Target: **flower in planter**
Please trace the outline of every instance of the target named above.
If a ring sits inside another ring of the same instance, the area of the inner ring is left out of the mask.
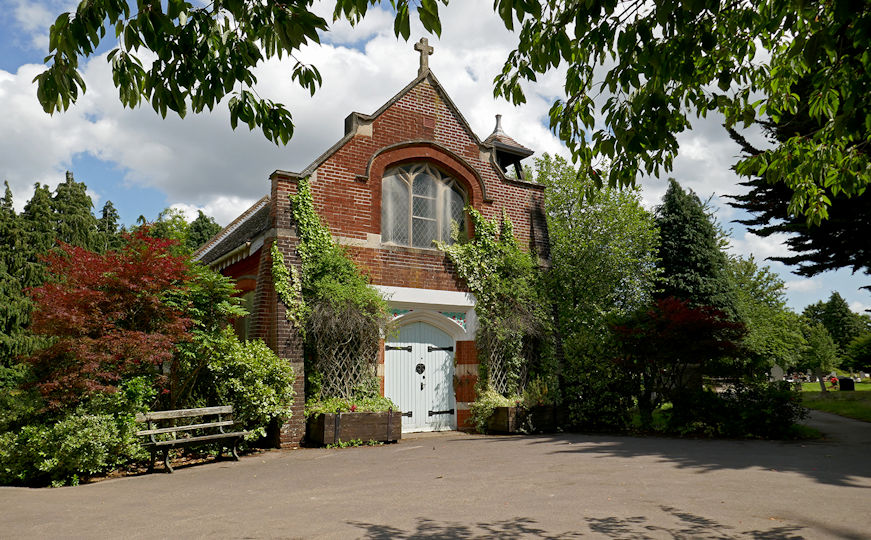
[[[354,412],[358,409],[357,408],[356,404],[352,404],[350,407],[350,411],[353,412]]]

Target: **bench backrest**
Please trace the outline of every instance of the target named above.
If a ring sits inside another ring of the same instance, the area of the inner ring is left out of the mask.
[[[143,413],[136,414],[136,422],[148,422],[184,418],[200,417],[214,415],[233,415],[233,405],[226,406],[222,406],[188,409],[184,409]]]

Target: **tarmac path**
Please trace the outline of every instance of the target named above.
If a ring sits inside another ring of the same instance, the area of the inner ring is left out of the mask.
[[[450,432],[404,438],[399,444],[376,447],[274,451],[245,457],[239,462],[223,461],[177,469],[175,475],[154,474],[108,480],[88,485],[51,489],[0,488],[0,538],[472,538],[685,538],[718,539],[871,538],[871,425],[815,411],[808,423],[828,434],[826,440],[810,442],[727,441],[575,434],[492,437]]]

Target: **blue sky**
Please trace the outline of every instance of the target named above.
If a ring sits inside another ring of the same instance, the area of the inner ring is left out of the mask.
[[[40,109],[32,82],[47,51],[48,27],[59,13],[76,5],[68,0],[5,0],[0,16],[0,156],[0,181],[9,180],[19,209],[30,196],[35,181],[55,186],[69,169],[89,187],[97,212],[108,199],[118,208],[124,223],[134,223],[140,214],[151,220],[164,208],[172,206],[193,215],[200,208],[224,225],[268,191],[268,175],[275,169],[300,170],[342,136],[343,120],[351,111],[371,113],[416,76],[418,57],[411,45],[393,37],[391,15],[376,9],[355,30],[344,24],[335,25],[322,44],[301,51],[302,60],[317,65],[324,77],[324,85],[313,99],[290,82],[290,63],[271,60],[258,71],[260,94],[287,104],[294,116],[297,134],[287,147],[276,147],[256,132],[231,129],[225,108],[210,114],[162,119],[148,107],[129,111],[119,105],[104,52],[81,65],[89,91],[70,111],[50,117]],[[490,0],[463,0],[442,9],[443,33],[440,39],[429,38],[436,51],[429,64],[481,139],[493,130],[495,113],[503,113],[503,126],[509,135],[539,153],[566,154],[565,149],[547,129],[547,112],[553,97],[561,95],[561,72],[545,76],[527,88],[528,103],[520,107],[493,98],[492,83],[515,39],[493,14]],[[654,207],[666,189],[666,176],[673,176],[705,199],[712,196],[718,219],[733,231],[731,252],[763,259],[788,253],[780,238],[759,239],[731,221],[744,216],[724,203],[723,195],[736,193],[738,179],[730,169],[739,153],[715,117],[695,121],[693,130],[680,136],[681,150],[673,171],[662,178],[641,178],[645,206]],[[805,279],[791,274],[789,267],[768,261],[787,284],[790,307],[797,310],[839,291],[857,312],[871,307],[871,294],[858,288],[871,282],[868,276],[852,276],[847,269]],[[329,5],[320,7],[325,18],[331,20]],[[425,35],[420,27],[412,29],[412,36]]]

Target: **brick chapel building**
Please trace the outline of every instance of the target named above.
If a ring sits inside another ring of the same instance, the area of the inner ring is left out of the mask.
[[[300,338],[285,316],[284,306],[278,301],[271,280],[271,246],[276,243],[288,264],[299,264],[289,199],[301,178],[309,177],[315,207],[337,242],[346,246],[350,255],[387,299],[398,332],[381,345],[377,366],[382,390],[407,414],[403,418],[403,432],[467,428],[477,375],[475,301],[445,255],[434,247],[433,241],[449,241],[451,221],[465,224],[464,208],[468,203],[489,218],[499,217],[503,209],[510,218],[520,244],[543,260],[548,259],[548,235],[543,209],[544,187],[524,180],[520,161],[534,153],[503,133],[498,117],[495,131],[483,141],[478,138],[431,71],[427,61],[432,50],[423,38],[414,48],[422,54],[418,76],[373,114],[351,113],[345,120],[345,135],[301,172],[275,171],[270,175],[271,190],[194,254],[199,261],[234,278],[251,316],[236,326],[242,337],[261,338],[281,357],[291,362],[297,375],[292,419],[281,429],[281,445],[297,445],[304,435],[304,369]]]

